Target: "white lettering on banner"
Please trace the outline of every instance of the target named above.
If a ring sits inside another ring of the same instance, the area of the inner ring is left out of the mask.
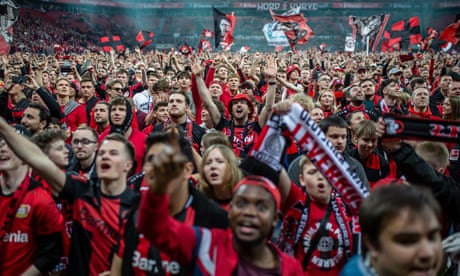
[[[368,196],[368,191],[359,178],[351,169],[349,164],[345,161],[343,157],[335,148],[326,136],[310,117],[308,113],[298,104],[293,104],[290,112],[282,116],[285,125],[300,147],[316,166],[343,197],[345,203],[351,208],[353,212],[357,212],[363,197]]]
[[[290,3],[289,8],[290,9],[296,8],[300,7],[301,10],[318,10],[319,6],[318,3]]]
[[[281,3],[271,3],[267,2],[269,3],[258,3],[257,6],[257,10],[268,10],[270,9],[277,10],[281,8]]]
[[[10,233],[6,233],[3,238],[3,242],[18,243],[28,243],[29,241],[28,234],[26,233],[24,233],[19,230],[16,232]]]

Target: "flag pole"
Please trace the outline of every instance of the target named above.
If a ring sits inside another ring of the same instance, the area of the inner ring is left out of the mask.
[[[366,38],[366,54],[368,57],[369,53],[369,46],[370,38],[368,35]]]

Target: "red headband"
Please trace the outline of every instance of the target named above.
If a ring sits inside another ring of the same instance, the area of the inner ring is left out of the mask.
[[[275,204],[278,211],[280,208],[281,201],[281,197],[280,193],[278,189],[269,179],[262,176],[255,175],[251,175],[246,177],[239,181],[233,190],[234,194],[241,186],[246,185],[251,185],[261,187],[263,188],[271,194],[275,202]]]

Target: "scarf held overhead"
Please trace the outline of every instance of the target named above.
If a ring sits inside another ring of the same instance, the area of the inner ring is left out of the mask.
[[[281,170],[279,153],[285,148],[286,142],[289,136],[295,139],[299,147],[312,162],[322,173],[341,196],[345,204],[349,206],[350,210],[357,213],[362,201],[369,193],[359,178],[352,170],[341,154],[337,152],[334,147],[319,127],[311,118],[308,113],[298,104],[293,104],[291,110],[286,114],[273,114],[263,129],[258,140],[248,155],[270,167],[277,172]]]

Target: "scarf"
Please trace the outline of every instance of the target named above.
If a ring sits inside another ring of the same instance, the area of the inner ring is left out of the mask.
[[[389,139],[406,139],[427,140],[443,142],[452,142],[457,143],[460,139],[460,122],[447,121],[441,120],[431,120],[387,114],[388,115],[384,115],[384,120],[386,127],[386,135],[382,138]]]

